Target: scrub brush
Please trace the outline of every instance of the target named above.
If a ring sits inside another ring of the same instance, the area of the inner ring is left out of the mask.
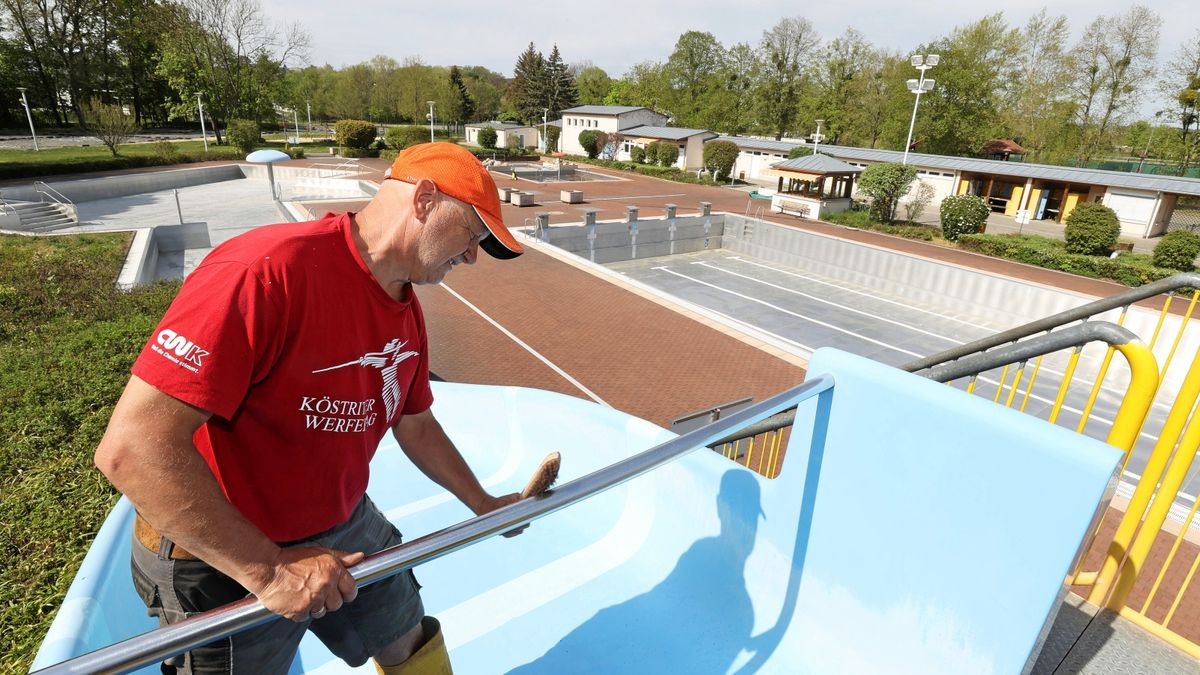
[[[560,452],[552,452],[545,457],[540,464],[521,494],[522,499],[542,495],[556,482],[561,464]]]

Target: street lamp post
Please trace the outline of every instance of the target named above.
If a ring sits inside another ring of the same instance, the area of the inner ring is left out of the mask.
[[[295,133],[295,144],[298,145],[302,142],[301,141],[298,124],[298,113],[297,109],[293,109],[293,114]]]
[[[434,109],[435,101],[431,100],[426,101],[429,107],[428,117],[430,124],[430,143],[434,142]]]
[[[199,116],[202,130],[202,134],[205,154],[208,152],[208,147],[206,129],[204,118],[201,92],[194,92],[198,102]]]
[[[311,136],[312,131],[311,114],[311,101],[306,100],[307,126],[307,130]]]
[[[542,145],[543,152],[549,153],[550,149],[548,145],[547,133],[548,115],[548,108],[544,108],[543,116]]]
[[[925,78],[926,71],[938,65],[941,56],[934,54],[927,55],[913,55],[910,60],[912,66],[920,71],[919,79],[907,79],[907,88],[916,95],[908,136],[905,146],[902,164],[907,164],[907,159],[912,140],[912,136],[915,125],[915,120],[921,94],[931,91],[935,84],[935,80]]]
[[[813,154],[818,154],[818,150],[819,144],[823,137],[821,133],[821,125],[826,121],[822,119],[815,120],[817,127],[816,132],[809,137],[813,140]]]
[[[1151,125],[1150,131],[1145,150],[1143,152],[1140,159],[1137,173],[1142,173],[1143,169],[1151,144],[1154,134],[1157,129],[1157,122],[1166,111],[1157,111],[1154,115],[1156,123]]]
[[[27,116],[31,132],[31,134],[35,151],[40,151],[37,141],[36,133],[29,105],[28,104],[26,96],[26,88],[22,87],[18,87]]]

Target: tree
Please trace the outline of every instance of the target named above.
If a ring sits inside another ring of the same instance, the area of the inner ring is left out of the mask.
[[[532,124],[540,121],[548,98],[550,88],[545,58],[535,48],[532,41],[519,57],[514,70],[514,76],[508,88],[509,105],[520,121],[526,124]]]
[[[1153,71],[1161,20],[1155,12],[1136,4],[1120,17],[1099,17],[1088,26],[1072,54],[1076,64],[1075,81],[1076,103],[1078,107],[1077,120],[1081,135],[1078,156],[1081,161],[1087,161],[1108,144],[1112,127],[1135,102],[1142,87]]]
[[[923,152],[960,155],[977,155],[987,140],[1004,136],[1000,114],[1004,105],[1003,93],[1018,77],[1013,68],[1021,48],[1019,33],[1005,24],[1002,14],[997,13],[955,29],[952,34],[917,52],[941,54],[941,62],[926,76],[936,78],[937,85],[934,91],[923,97],[913,140]],[[911,78],[917,74],[910,69]]]
[[[471,121],[475,112],[474,102],[470,95],[462,78],[461,72],[457,66],[452,66],[449,74],[451,93],[451,119],[457,123],[462,124]]]
[[[806,119],[821,119],[825,121],[824,132],[830,143],[838,143],[844,131],[854,123],[854,112],[861,103],[857,98],[862,92],[854,86],[856,81],[870,76],[875,62],[875,50],[862,34],[849,27],[841,36],[831,41],[819,51],[814,76],[813,95],[808,99],[805,114]]]
[[[740,151],[736,143],[728,141],[710,141],[704,145],[703,156],[705,168],[718,180],[723,176],[732,176],[732,171]]]
[[[118,156],[118,147],[131,136],[136,134],[139,130],[132,116],[126,115],[121,106],[102,103],[98,98],[92,98],[84,109],[88,129],[98,137],[110,151],[114,157]]]
[[[593,129],[587,129],[579,133],[578,138],[579,143],[589,158],[594,159],[599,155],[603,148],[600,142],[603,132]]]
[[[701,115],[704,128],[720,129],[730,134],[741,135],[751,130],[754,124],[752,91],[759,76],[759,64],[753,49],[747,43],[738,43],[727,49],[716,76],[719,87],[706,97],[707,103]]]
[[[1049,16],[1045,8],[1030,18],[1020,32],[1021,48],[1017,55],[1017,86],[1008,88],[1001,116],[1012,137],[1026,149],[1028,158],[1045,159],[1055,155],[1065,136],[1072,112],[1071,100],[1064,94],[1069,91],[1070,71],[1069,59],[1063,47],[1067,43],[1069,32],[1066,16]]]
[[[477,139],[481,146],[488,149],[495,149],[497,143],[498,135],[495,129],[489,126],[481,129],[478,134]]]
[[[552,49],[550,56],[545,60],[546,98],[543,109],[538,110],[533,122],[541,120],[543,114],[547,115],[547,119],[556,119],[561,117],[561,111],[575,106],[579,99],[574,78],[562,60],[556,43]]]
[[[765,127],[772,131],[776,140],[793,130],[797,109],[797,103],[807,75],[806,66],[811,54],[819,44],[819,38],[811,22],[801,16],[783,19],[764,34],[759,46],[759,56],[762,66],[758,92],[760,117]]]
[[[558,143],[561,133],[561,128],[553,125],[547,125],[545,134],[546,152],[550,153],[558,150]]]
[[[612,85],[612,80],[604,70],[595,66],[589,66],[580,70],[575,77],[578,93],[578,103],[582,105],[602,105]]]
[[[916,168],[911,165],[903,165],[899,163],[877,163],[867,167],[859,177],[858,188],[860,192],[868,196],[871,201],[871,216],[879,221],[889,223],[895,221],[895,212],[898,201],[909,189],[916,175]]]
[[[1158,89],[1167,101],[1167,109],[1178,124],[1177,132],[1180,145],[1177,168],[1178,175],[1183,175],[1195,160],[1200,150],[1200,30],[1197,30],[1191,39],[1183,44],[1165,68],[1158,82]]]
[[[687,31],[680,36],[665,66],[665,72],[673,94],[668,106],[675,114],[677,123],[682,126],[697,126],[703,123],[700,115],[706,96],[718,86],[716,78],[724,60],[724,48],[711,33],[696,31]]]

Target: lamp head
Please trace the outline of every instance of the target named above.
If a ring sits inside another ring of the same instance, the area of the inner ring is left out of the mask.
[[[935,83],[935,79],[926,79],[921,85],[921,90],[925,92],[931,91],[934,87]]]
[[[920,68],[924,63],[924,55],[912,55],[910,58],[910,62],[912,66]]]
[[[938,65],[940,61],[940,55],[936,54],[931,54],[926,57],[925,62],[927,66],[933,67]]]

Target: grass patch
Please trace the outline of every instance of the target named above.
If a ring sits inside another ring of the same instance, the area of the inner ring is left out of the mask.
[[[218,160],[241,160],[245,156],[236,148],[229,146],[218,146],[210,141],[208,153],[204,152],[203,141],[167,142],[174,151],[165,151],[163,142],[134,143],[119,146],[119,157],[113,157],[106,146],[49,148],[40,151],[0,149],[0,180],[9,179],[34,178],[44,176],[124,169]]]
[[[130,292],[119,292],[113,284],[133,234],[117,233],[40,238],[0,235],[0,360],[0,645],[0,672],[26,672],[39,645],[87,549],[118,494],[92,464],[91,456],[106,426],[112,407],[129,377],[128,368],[179,288],[179,282],[157,284]]]
[[[867,211],[845,211],[837,213],[822,214],[821,220],[853,228],[873,231],[905,238],[927,241],[932,241],[935,235],[940,233],[938,229],[930,226],[910,224],[887,224],[873,221]]]
[[[1151,255],[1123,252],[1116,258],[1075,254],[1067,251],[1065,242],[1040,236],[1011,234],[1003,235],[971,234],[960,236],[957,243],[961,248],[975,252],[1087,277],[1111,280],[1128,286],[1135,287],[1175,275],[1178,271],[1154,266]]]

